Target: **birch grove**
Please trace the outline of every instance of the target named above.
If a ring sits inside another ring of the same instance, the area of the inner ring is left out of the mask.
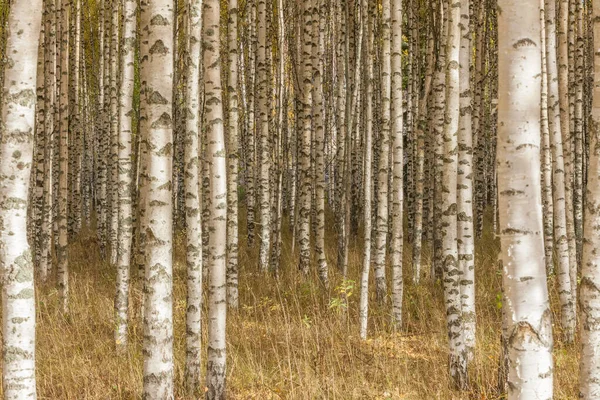
[[[2,285],[2,398],[57,398],[232,399],[241,398],[599,398],[598,292],[599,114],[599,2],[567,0],[275,0],[0,0],[0,281]]]

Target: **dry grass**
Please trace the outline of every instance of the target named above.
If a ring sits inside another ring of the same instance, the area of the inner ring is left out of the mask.
[[[412,286],[409,248],[405,253],[405,273],[404,330],[398,333],[391,331],[389,308],[378,307],[373,296],[370,303],[369,338],[365,343],[358,338],[358,287],[356,283],[347,314],[329,304],[340,295],[336,288],[342,278],[332,266],[332,288],[323,290],[315,275],[306,280],[296,272],[297,260],[291,253],[289,235],[284,238],[283,267],[280,280],[257,272],[257,248],[248,249],[245,242],[241,243],[240,311],[228,314],[228,399],[499,399],[496,388],[501,310],[498,305],[501,277],[497,267],[498,242],[488,233],[477,245],[477,350],[471,373],[472,390],[466,394],[449,390],[444,312],[440,284],[425,281],[421,286]],[[115,270],[101,260],[91,232],[87,232],[70,247],[71,267],[71,315],[65,316],[58,311],[56,290],[52,286],[38,287],[38,316],[37,355],[39,399],[131,399],[140,397],[142,376],[140,299],[141,294],[139,281],[132,284],[131,304],[130,349],[125,356],[119,357],[114,353],[112,316]],[[182,237],[178,235],[174,279],[176,397],[183,398],[183,362],[185,355],[185,269],[183,259]],[[575,399],[578,346],[562,346],[555,329],[555,399]],[[354,244],[351,253],[350,279],[358,281],[361,249]],[[335,266],[335,240],[328,240],[329,264]],[[556,291],[552,282],[553,306],[556,311]]]

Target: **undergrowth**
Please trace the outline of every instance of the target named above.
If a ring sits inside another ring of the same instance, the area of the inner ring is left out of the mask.
[[[360,341],[358,329],[358,312],[359,282],[362,248],[360,242],[351,241],[349,277],[344,282],[336,268],[335,232],[328,232],[326,245],[331,281],[330,288],[321,287],[315,272],[306,278],[297,271],[297,256],[292,254],[290,228],[284,225],[282,264],[279,278],[258,272],[258,245],[249,248],[242,233],[240,247],[240,309],[227,315],[227,398],[238,399],[502,399],[496,388],[501,324],[501,275],[498,264],[499,242],[489,230],[477,243],[476,266],[477,340],[476,354],[470,370],[470,391],[457,392],[450,390],[447,369],[447,342],[441,285],[424,276],[420,285],[413,286],[410,247],[405,244],[404,261],[404,289],[403,329],[393,332],[390,303],[383,307],[377,304],[373,292],[370,300],[369,337],[367,341]],[[94,232],[86,229],[69,248],[71,294],[69,315],[60,314],[58,303],[58,294],[53,283],[37,286],[37,368],[38,398],[43,399],[134,399],[140,397],[142,387],[142,330],[140,310],[142,296],[140,279],[133,270],[130,305],[129,350],[121,357],[114,352],[113,325],[113,299],[115,288],[115,269],[101,260]],[[183,368],[185,356],[185,288],[184,235],[180,232],[175,236],[174,283],[174,311],[175,389],[177,398],[189,399],[183,391]],[[558,324],[554,324],[555,399],[576,399],[579,343],[567,346],[561,342]],[[555,322],[559,321],[557,293],[552,276],[549,281]],[[423,270],[429,270],[429,250],[425,248]],[[347,309],[342,297],[348,297]],[[242,222],[240,233],[246,232]],[[204,325],[203,340],[207,337]]]

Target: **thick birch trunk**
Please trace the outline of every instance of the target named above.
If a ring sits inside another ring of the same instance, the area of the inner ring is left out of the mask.
[[[141,28],[147,45],[143,47],[141,77],[144,93],[143,101],[147,118],[144,128],[148,148],[147,163],[148,181],[145,196],[147,218],[145,226],[145,263],[143,369],[144,382],[143,397],[147,399],[173,399],[173,354],[172,267],[173,263],[172,176],[173,123],[172,118],[173,42],[173,0],[149,0],[141,8]]]
[[[498,22],[499,88],[497,165],[498,169],[499,230],[501,241],[501,258],[503,265],[503,285],[507,301],[503,305],[508,340],[507,345],[509,363],[508,378],[508,399],[552,399],[552,331],[544,260],[540,162],[540,93],[541,75],[539,4],[538,0],[527,1],[501,0],[499,4]]]
[[[36,81],[38,49],[43,7],[41,0],[28,1],[16,1],[11,4],[8,20],[8,32],[6,48],[6,61],[3,80],[4,84],[1,108],[2,127],[0,149],[0,212],[0,260],[2,280],[2,312],[3,352],[2,371],[3,393],[5,399],[36,399],[35,352],[35,333],[36,321],[34,289],[34,270],[31,251],[27,238],[27,215],[35,126]]]

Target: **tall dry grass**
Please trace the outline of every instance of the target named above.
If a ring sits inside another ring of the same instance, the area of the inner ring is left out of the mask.
[[[249,249],[242,236],[240,256],[240,310],[228,315],[228,398],[235,399],[501,399],[496,389],[501,319],[501,277],[497,261],[499,244],[490,231],[477,243],[476,273],[477,301],[477,341],[476,356],[470,372],[471,391],[460,393],[449,389],[444,311],[440,284],[426,278],[419,287],[411,283],[410,248],[405,249],[405,265],[404,326],[402,332],[393,332],[390,323],[390,307],[378,307],[373,296],[370,301],[369,338],[365,343],[359,339],[357,301],[360,287],[354,282],[347,312],[339,306],[341,276],[335,269],[335,233],[328,231],[327,250],[332,286],[326,290],[321,287],[315,274],[306,279],[296,271],[297,257],[292,254],[289,229],[285,229],[282,268],[280,279],[257,272],[257,245]],[[113,344],[113,298],[115,287],[115,270],[100,258],[93,232],[87,230],[70,246],[71,286],[70,313],[67,317],[59,312],[57,290],[50,284],[37,287],[38,332],[37,337],[37,379],[40,399],[134,399],[140,397],[142,381],[141,285],[139,280],[132,280],[131,303],[130,348],[124,356],[116,356]],[[176,397],[183,399],[183,369],[185,354],[185,270],[182,234],[177,234],[176,241],[174,283]],[[578,344],[566,347],[561,343],[559,330],[555,327],[555,399],[576,399]],[[351,247],[349,279],[358,282],[362,248],[355,241]],[[557,295],[554,280],[550,279],[554,321],[558,321]],[[426,248],[425,263],[430,263]]]

